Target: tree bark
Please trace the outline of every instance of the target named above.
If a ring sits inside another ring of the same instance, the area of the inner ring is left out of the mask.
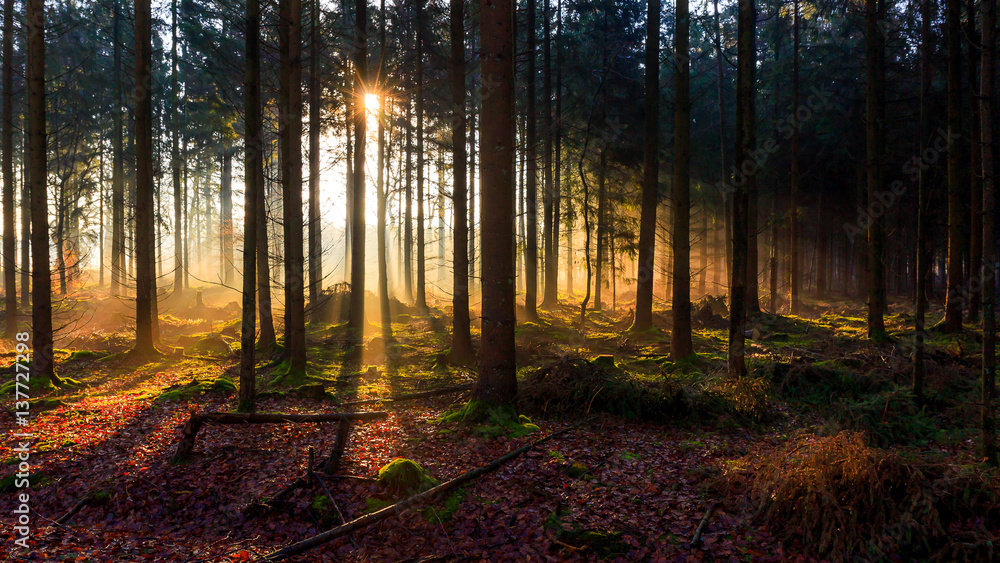
[[[941,327],[944,333],[962,332],[963,328],[964,281],[963,254],[967,251],[964,236],[966,201],[963,182],[962,143],[960,138],[962,134],[961,103],[961,34],[960,0],[946,0],[946,40],[948,53],[947,82],[947,125],[949,138],[957,140],[948,147],[947,160],[948,206],[948,227],[947,290],[944,322]]]
[[[122,72],[120,27],[121,17],[118,0],[114,0],[113,12],[113,66],[115,97],[113,113],[113,131],[112,136],[113,146],[112,181],[112,245],[111,268],[111,296],[122,295],[125,277],[125,220],[123,142],[123,89],[124,77]]]
[[[154,309],[153,302],[156,298],[154,263],[154,232],[153,189],[152,72],[151,15],[150,0],[135,0],[135,111],[136,188],[135,205],[136,321],[136,342],[133,352],[140,357],[155,353],[154,340]]]
[[[511,0],[480,0],[481,58],[482,62],[483,92],[481,130],[481,188],[482,208],[491,212],[482,214],[481,224],[483,261],[482,280],[482,342],[479,357],[479,376],[472,395],[474,399],[495,404],[508,404],[515,399],[517,388],[514,331],[515,327],[513,203],[514,93],[513,5]]]
[[[756,179],[754,170],[747,175],[741,176],[742,163],[747,162],[756,144],[755,107],[755,79],[756,57],[755,37],[756,29],[756,10],[754,0],[738,0],[737,75],[737,99],[735,164],[737,172],[734,176],[733,213],[733,261],[730,288],[730,318],[728,344],[728,372],[731,379],[741,378],[747,375],[745,356],[745,330],[747,311],[746,305],[748,276],[749,192]]]
[[[379,76],[376,84],[379,97],[378,126],[377,217],[378,287],[380,306],[383,342],[388,345],[392,338],[391,316],[388,289],[388,265],[386,231],[386,218],[387,196],[384,178],[387,159],[386,154],[386,138],[385,125],[386,115],[384,107],[389,98],[383,90],[382,70],[385,68],[386,40],[385,0],[381,0],[381,8],[379,70]]]
[[[319,62],[322,56],[322,43],[319,29],[321,13],[319,0],[312,0],[312,17],[310,23],[310,36],[311,47],[309,69],[309,180],[308,187],[309,217],[308,226],[309,300],[314,314],[319,308],[322,285],[322,219],[320,195],[320,164],[321,104],[321,85],[319,73]]]
[[[536,76],[536,0],[527,0],[526,43],[526,51],[527,59],[525,80],[526,84],[526,103],[525,108],[526,132],[524,145],[526,182],[525,189],[525,216],[526,220],[525,245],[525,317],[529,320],[537,319],[538,246],[537,233],[537,143]]]
[[[996,322],[995,318],[997,267],[995,220],[995,178],[993,120],[994,80],[996,51],[994,35],[996,20],[996,0],[981,0],[982,16],[981,31],[982,58],[980,101],[980,127],[982,156],[983,220],[983,336],[982,410],[983,452],[988,464],[997,465],[996,425]]]
[[[673,222],[673,274],[671,354],[675,361],[685,358],[693,353],[691,330],[690,275],[690,170],[691,160],[690,137],[690,122],[691,114],[689,40],[690,20],[688,0],[676,0],[676,19],[675,54],[676,76],[674,128],[674,170],[672,200]]]
[[[232,150],[227,147],[223,149],[220,188],[220,217],[221,221],[220,236],[221,247],[220,252],[222,263],[222,277],[225,285],[230,286],[232,282],[233,273],[234,247],[233,221],[232,214]]]
[[[789,252],[790,312],[794,315],[800,314],[800,278],[801,274],[799,230],[798,223],[798,185],[799,177],[798,154],[798,123],[792,129],[790,143],[790,180],[789,211],[790,247]],[[796,113],[800,103],[799,94],[799,51],[800,47],[799,24],[799,0],[794,0],[793,23],[792,91],[792,111]]]
[[[867,143],[866,158],[867,180],[867,200],[872,203],[882,191],[884,148],[884,116],[883,97],[884,89],[883,46],[879,24],[881,5],[878,0],[865,0],[866,22],[865,32],[866,46],[866,133]],[[886,308],[886,294],[884,260],[884,218],[877,214],[873,219],[868,231],[868,338],[878,341],[886,338],[883,316]]]
[[[261,17],[259,0],[247,0],[246,5],[244,111],[245,127],[245,200],[242,297],[243,305],[241,332],[241,355],[239,377],[239,390],[238,411],[243,412],[254,412],[256,404],[255,374],[256,290],[257,213],[258,193],[263,188],[262,119],[260,97],[260,37]]]
[[[301,45],[301,0],[280,0],[279,5],[280,32],[283,40],[282,51],[284,62],[281,66],[281,120],[279,126],[281,141],[282,184],[284,220],[285,318],[285,357],[288,361],[289,373],[304,371],[306,363],[304,303],[304,282],[301,144],[302,118],[301,80],[302,76]]]
[[[354,62],[355,76],[353,93],[354,97],[354,127],[355,139],[353,197],[351,209],[352,235],[351,246],[350,309],[348,323],[349,336],[355,345],[354,353],[360,354],[365,320],[364,304],[365,300],[365,184],[366,126],[365,85],[368,81],[367,58],[367,0],[356,0],[355,5]]]
[[[555,257],[558,250],[558,234],[555,228],[554,208],[556,191],[553,182],[553,137],[551,39],[550,0],[543,0],[543,26],[544,34],[543,57],[543,125],[544,147],[543,165],[544,169],[543,222],[544,268],[544,292],[542,306],[546,308],[554,307],[558,302],[558,264]]]
[[[2,194],[3,216],[3,264],[5,311],[5,321],[4,338],[11,339],[16,335],[17,309],[15,241],[14,224],[13,119],[13,21],[14,4],[13,0],[4,0],[3,27],[3,61],[2,78],[3,100],[2,131],[2,172],[3,190]]]
[[[416,196],[417,210],[417,221],[416,296],[415,305],[420,312],[427,312],[425,280],[426,273],[425,254],[424,189],[424,101],[423,20],[423,6],[424,0],[416,0],[416,82],[415,90],[416,100],[417,140],[416,171],[417,192]]]
[[[969,75],[969,89],[971,104],[970,129],[970,167],[968,175],[971,204],[969,239],[968,270],[965,278],[969,280],[979,276],[982,268],[982,220],[981,149],[978,144],[980,140],[980,129],[979,106],[976,96],[979,89],[977,73],[981,60],[974,39],[976,35],[976,13],[975,0],[967,0],[967,18],[966,35],[968,39],[968,53],[967,60]],[[970,291],[968,303],[968,321],[974,325],[980,322],[981,295],[980,291]]]
[[[170,112],[171,122],[171,165],[174,206],[174,263],[173,292],[179,297],[183,291],[184,265],[182,259],[183,236],[182,227],[181,172],[181,160],[179,152],[179,96],[178,55],[177,50],[178,40],[177,33],[178,21],[177,0],[172,0],[171,5],[172,18],[171,23],[171,79],[172,83]]]
[[[912,376],[912,387],[914,396],[918,405],[923,403],[925,374],[924,357],[925,326],[927,305],[927,284],[930,263],[928,218],[926,213],[929,187],[929,173],[921,166],[918,175],[916,289],[914,370]],[[920,151],[922,155],[930,141],[931,123],[930,95],[932,82],[932,40],[931,29],[934,10],[933,0],[921,0],[921,31],[920,66],[921,70],[919,131]]]
[[[464,0],[451,0],[450,5],[451,58],[450,69],[452,104],[452,145],[454,232],[453,255],[453,321],[450,360],[457,364],[471,364],[475,358],[471,340],[469,305],[469,279],[467,195],[466,113],[465,68]]]
[[[638,268],[635,313],[632,330],[643,331],[652,328],[652,308],[655,265],[655,247],[658,195],[659,159],[659,63],[660,0],[647,0],[647,12],[645,62],[645,92],[644,111],[643,174],[638,247]]]

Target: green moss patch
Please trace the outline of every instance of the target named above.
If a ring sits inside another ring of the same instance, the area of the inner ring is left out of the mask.
[[[472,400],[460,409],[446,414],[434,422],[441,423],[462,423],[470,426],[473,432],[487,438],[496,438],[502,436],[507,436],[513,438],[519,438],[540,430],[527,416],[517,414],[515,408],[511,405],[492,405],[480,401]]]
[[[380,486],[388,492],[398,497],[407,496],[423,492],[437,485],[439,481],[430,476],[419,464],[411,460],[403,458],[398,458],[379,469],[377,482]]]
[[[183,401],[202,396],[207,393],[216,393],[226,396],[230,396],[236,393],[237,387],[228,377],[219,377],[212,379],[200,379],[196,378],[186,384],[179,384],[168,387],[155,399],[156,402],[179,401]]]
[[[464,488],[459,488],[446,498],[441,507],[428,506],[423,512],[425,519],[429,522],[436,524],[441,524],[451,519],[458,510],[462,502],[468,494]]]

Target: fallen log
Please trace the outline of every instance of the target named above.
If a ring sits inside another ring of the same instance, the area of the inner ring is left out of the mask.
[[[343,403],[340,406],[351,406],[381,402],[394,403],[438,396],[470,390],[472,389],[472,384],[453,386],[429,391],[398,395],[384,398],[376,398],[360,400]]]
[[[689,544],[690,547],[695,548],[701,544],[702,540],[702,535],[706,527],[710,517],[715,507],[714,503],[710,503],[694,533]]]
[[[247,413],[193,413],[182,429],[182,436],[174,456],[175,461],[183,460],[188,457],[193,449],[196,436],[204,423],[225,424],[275,424],[298,423],[320,423],[347,420],[356,420],[367,421],[385,419],[388,413],[382,411],[371,412],[308,414],[293,414],[269,413],[265,414]]]
[[[349,522],[271,553],[264,556],[263,561],[273,562],[281,561],[364,528],[393,516],[407,508],[452,490],[465,483],[497,469],[501,466],[551,439],[575,429],[592,419],[588,420],[548,435],[496,459],[488,464],[468,472],[419,494],[406,498],[392,505]]]

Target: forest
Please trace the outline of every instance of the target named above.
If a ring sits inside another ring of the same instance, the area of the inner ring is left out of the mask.
[[[996,0],[482,0],[1,0],[0,154],[3,294],[0,396],[0,558],[4,561],[163,562],[328,561],[987,561],[1000,559],[996,305],[1000,268],[995,181]]]

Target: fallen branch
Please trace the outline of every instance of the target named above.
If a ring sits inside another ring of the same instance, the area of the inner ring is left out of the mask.
[[[340,406],[351,406],[383,402],[388,403],[395,403],[438,396],[465,391],[472,389],[472,384],[453,386],[429,391],[398,395],[385,398],[376,398],[360,400],[343,403]]]
[[[365,421],[385,419],[388,413],[381,411],[375,412],[311,414],[283,414],[207,413],[199,414],[193,413],[182,429],[182,437],[174,456],[175,461],[184,459],[189,456],[193,449],[196,436],[204,423],[227,424],[275,424],[298,423],[319,423],[346,420],[360,420]]]
[[[714,503],[710,503],[693,535],[690,543],[688,544],[693,548],[699,546],[701,542],[704,530],[715,507]]]
[[[392,505],[281,549],[265,556],[262,560],[272,562],[281,561],[386,519],[413,505],[426,501],[497,469],[503,465],[530,450],[558,436],[573,430],[592,419],[588,420],[548,435],[496,459],[488,464],[465,473],[451,480],[432,488],[427,491],[402,500]]]

